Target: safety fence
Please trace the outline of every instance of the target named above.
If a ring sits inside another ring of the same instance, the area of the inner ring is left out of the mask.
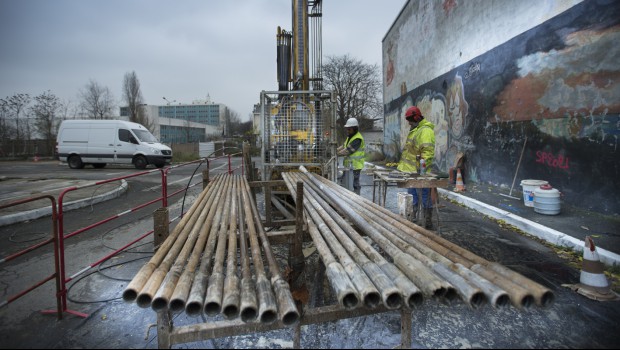
[[[0,265],[24,256],[38,250],[44,246],[53,245],[54,261],[54,270],[50,275],[0,302],[0,307],[6,306],[27,295],[51,280],[56,280],[55,295],[57,302],[57,310],[41,311],[46,314],[56,313],[59,320],[63,318],[64,312],[87,318],[87,314],[68,309],[67,302],[67,284],[87,272],[153,234],[154,229],[140,234],[119,248],[74,273],[67,276],[66,251],[66,241],[71,238],[88,232],[105,224],[136,213],[154,204],[160,203],[161,208],[167,208],[169,199],[182,193],[186,193],[190,189],[201,184],[201,182],[189,183],[185,187],[169,193],[168,176],[176,169],[184,167],[195,166],[192,179],[197,171],[202,168],[203,188],[207,184],[212,164],[217,161],[223,161],[219,168],[226,167],[225,172],[232,174],[237,171],[244,175],[244,163],[234,168],[231,159],[241,153],[233,153],[211,158],[205,158],[160,169],[139,172],[128,175],[66,188],[60,192],[57,199],[50,195],[28,198],[16,201],[0,206],[0,210],[39,200],[49,199],[51,203],[51,233],[46,240],[4,257],[0,257]],[[159,174],[161,190],[158,196],[136,206],[71,232],[65,232],[65,211],[71,207],[69,203],[65,203],[69,194],[77,191],[100,186],[129,179],[140,178]],[[185,213],[182,206],[179,215],[169,220],[168,224],[182,218]],[[206,163],[206,169],[201,167]]]

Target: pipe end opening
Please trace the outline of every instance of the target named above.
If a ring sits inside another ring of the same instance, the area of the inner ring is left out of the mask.
[[[474,309],[479,308],[487,303],[487,299],[483,292],[479,292],[478,293],[474,293],[470,300],[470,304]]]
[[[150,306],[151,304],[152,298],[148,295],[143,294],[138,296],[136,302],[138,306],[142,308],[146,308]]]
[[[133,302],[137,297],[137,293],[135,290],[131,289],[128,289],[124,291],[122,297],[125,302]]]
[[[535,302],[534,297],[531,295],[525,295],[521,300],[521,304],[520,302],[521,307],[528,308],[530,308]]]
[[[191,302],[187,304],[185,308],[185,312],[190,316],[197,316],[201,313],[202,307],[201,303],[197,302]]]
[[[289,311],[283,316],[282,320],[283,324],[289,326],[294,324],[299,320],[299,316],[298,312],[294,311]]]
[[[254,308],[249,307],[245,308],[241,311],[240,316],[243,322],[248,322],[256,320],[257,316],[257,310]]]
[[[364,298],[364,305],[369,308],[374,308],[378,306],[381,301],[381,297],[380,297],[379,293],[373,292],[367,294]]]
[[[160,311],[164,309],[168,306],[167,300],[163,298],[159,297],[157,298],[156,298],[152,301],[151,308],[155,311]]]
[[[424,298],[422,293],[418,292],[419,293],[414,293],[410,295],[407,299],[407,305],[412,309],[421,305],[422,305]]]
[[[183,310],[184,308],[185,310],[185,302],[179,299],[175,299],[171,300],[169,307],[172,312],[178,312]]]
[[[496,298],[494,305],[496,307],[506,307],[510,305],[510,299],[508,295],[506,294],[501,294],[500,296]]]
[[[214,302],[210,302],[206,304],[205,303],[204,309],[205,313],[209,316],[214,316],[220,312],[221,310],[221,305],[218,303]]]
[[[402,306],[403,300],[400,294],[398,293],[390,293],[387,297],[385,301],[386,307],[393,309],[399,308]]]
[[[275,322],[277,319],[277,315],[275,311],[273,310],[268,310],[264,312],[263,312],[260,317],[260,321],[263,323],[267,323],[267,324]]]
[[[353,293],[348,293],[343,297],[342,302],[343,306],[347,309],[352,309],[358,306],[359,302],[359,300],[355,294]]]
[[[543,307],[548,307],[552,305],[555,301],[555,296],[553,292],[549,291],[546,291],[542,296],[540,301],[540,305]]]
[[[239,309],[234,305],[225,306],[222,312],[227,319],[231,319],[236,318],[239,314]]]

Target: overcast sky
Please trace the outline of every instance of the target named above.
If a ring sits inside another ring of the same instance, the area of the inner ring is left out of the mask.
[[[27,93],[34,97],[48,90],[72,106],[77,105],[79,92],[92,80],[110,89],[117,103],[121,104],[124,73],[135,71],[140,83],[145,103],[155,105],[166,104],[162,97],[185,104],[209,96],[212,102],[226,104],[246,122],[262,90],[277,91],[276,58],[276,34],[278,25],[289,32],[292,28],[291,0],[0,0],[0,99],[19,93]],[[407,0],[324,0],[322,25],[323,41],[323,57],[348,55],[367,64],[376,64],[382,69],[382,40]]]

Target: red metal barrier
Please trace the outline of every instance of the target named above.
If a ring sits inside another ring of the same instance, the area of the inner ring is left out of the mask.
[[[58,248],[60,272],[60,293],[62,311],[74,314],[81,317],[86,317],[89,315],[71,310],[67,309],[67,289],[66,284],[77,276],[85,272],[94,267],[125,249],[127,246],[117,250],[98,262],[87,267],[79,271],[68,279],[66,277],[66,270],[64,240],[116,219],[145,207],[161,200],[162,206],[166,206],[167,202],[166,196],[162,194],[162,196],[116,215],[105,219],[66,235],[64,233],[63,199],[68,192],[113,182],[150,174],[160,172],[162,180],[162,193],[167,187],[167,181],[165,172],[161,169],[156,169],[148,171],[140,172],[125,176],[96,182],[82,186],[73,186],[62,191],[59,196],[58,203]],[[137,240],[128,245],[130,245],[142,239],[152,232],[151,230],[149,233],[144,235]]]
[[[52,222],[52,232],[49,238],[44,241],[29,247],[21,251],[0,259],[0,263],[8,262],[51,243],[53,244],[54,254],[54,273],[24,290],[14,295],[7,298],[7,300],[0,302],[0,307],[7,305],[34,290],[52,279],[56,279],[56,294],[57,310],[48,311],[44,309],[43,313],[57,313],[58,320],[62,319],[62,303],[60,295],[61,287],[60,262],[58,245],[57,206],[55,198],[49,195],[40,196],[16,201],[5,205],[1,205],[0,209],[3,209],[14,206],[43,199],[49,199],[51,203],[52,214],[51,218]]]
[[[53,230],[52,237],[47,240],[0,260],[1,263],[14,259],[49,243],[54,243],[55,272],[43,280],[16,295],[11,297],[6,302],[0,302],[1,307],[25,295],[51,279],[56,279],[56,289],[57,311],[41,311],[45,313],[56,312],[61,320],[64,312],[70,313],[85,318],[89,315],[67,309],[67,283],[89,270],[97,266],[153,233],[152,229],[139,237],[95,262],[89,265],[67,278],[66,274],[65,251],[65,240],[114,220],[160,201],[162,202],[162,207],[168,207],[168,198],[183,192],[201,183],[190,184],[190,180],[187,186],[171,194],[168,193],[168,174],[175,169],[197,163],[196,171],[205,161],[207,165],[207,171],[211,171],[210,166],[212,162],[221,159],[227,159],[229,175],[240,169],[244,175],[244,164],[233,169],[231,157],[241,153],[236,153],[213,158],[204,158],[194,161],[171,166],[164,169],[157,169],[135,173],[130,175],[95,182],[82,186],[75,186],[64,189],[59,195],[57,204],[53,196],[44,196],[31,198],[0,206],[0,209],[33,201],[44,198],[49,198],[52,202],[52,218]],[[67,234],[64,233],[64,220],[63,201],[66,195],[73,191],[155,173],[160,171],[162,192],[161,196],[118,214],[107,218]],[[170,223],[183,216],[182,209],[181,214],[170,221]]]

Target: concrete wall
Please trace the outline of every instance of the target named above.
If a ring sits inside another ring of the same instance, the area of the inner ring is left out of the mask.
[[[606,0],[566,1],[519,0],[492,0],[444,1],[421,0],[407,2],[383,41],[384,121],[384,152],[389,159],[398,160],[409,127],[402,117],[405,109],[416,104],[436,126],[436,166],[444,173],[453,164],[457,152],[465,153],[469,181],[511,186],[522,150],[523,156],[514,188],[520,191],[520,181],[524,179],[546,180],[563,193],[565,202],[609,214],[620,214],[620,117],[620,1]]]

